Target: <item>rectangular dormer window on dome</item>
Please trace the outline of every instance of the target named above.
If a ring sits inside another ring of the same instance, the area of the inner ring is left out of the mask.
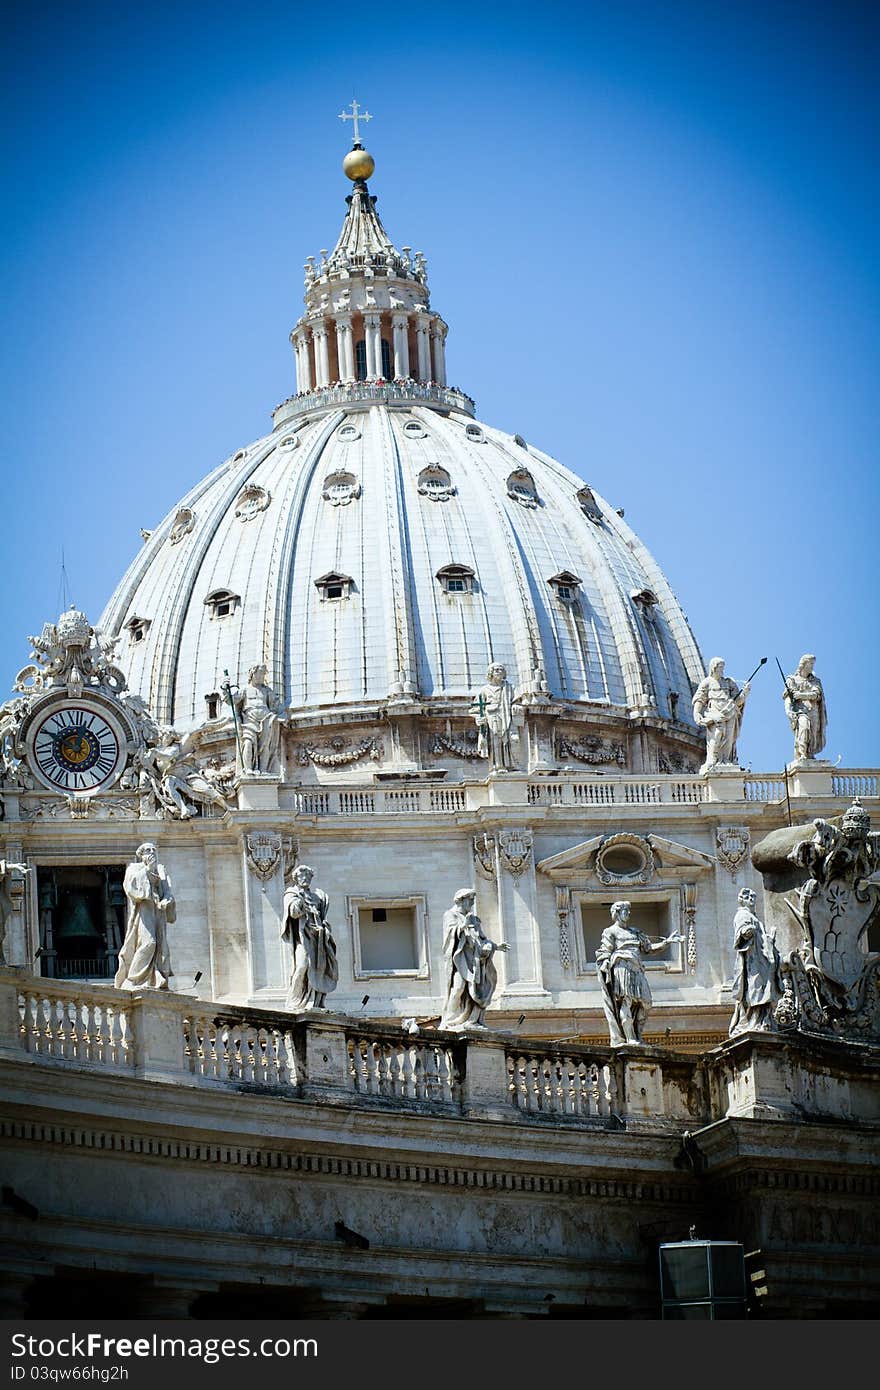
[[[240,603],[240,596],[227,589],[221,589],[214,591],[205,598],[204,602],[209,611],[210,620],[226,619],[234,615]]]
[[[450,564],[441,568],[436,574],[436,578],[440,582],[444,592],[448,594],[468,594],[474,591],[475,572],[467,566],[454,564]]]
[[[322,601],[334,601],[345,600],[350,597],[353,586],[353,579],[349,576],[335,572],[330,572],[314,581]]]

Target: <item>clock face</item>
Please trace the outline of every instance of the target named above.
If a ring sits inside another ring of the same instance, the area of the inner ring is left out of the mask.
[[[100,709],[88,704],[64,703],[45,715],[36,724],[29,741],[33,770],[44,784],[71,794],[92,793],[113,780],[123,760],[124,750],[121,732]]]

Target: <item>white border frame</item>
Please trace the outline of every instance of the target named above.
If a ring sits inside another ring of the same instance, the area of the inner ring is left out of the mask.
[[[427,898],[419,893],[405,896],[352,895],[346,896],[346,908],[350,926],[353,954],[353,978],[365,980],[383,978],[430,979],[430,971],[427,932]],[[410,908],[415,910],[415,929],[416,951],[418,961],[417,968],[373,970],[365,969],[362,963],[359,930],[359,911],[370,908],[384,908],[389,909]]]

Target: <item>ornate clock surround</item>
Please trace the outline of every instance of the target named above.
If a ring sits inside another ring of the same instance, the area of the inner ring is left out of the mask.
[[[34,702],[19,731],[17,741],[31,774],[42,788],[76,797],[87,797],[111,787],[119,778],[137,741],[137,734],[118,703],[93,690],[73,698],[64,691],[53,692]]]

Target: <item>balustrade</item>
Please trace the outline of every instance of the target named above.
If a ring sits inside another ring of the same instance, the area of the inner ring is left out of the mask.
[[[451,1046],[423,1040],[390,1039],[358,1033],[347,1037],[347,1048],[350,1075],[354,1090],[362,1094],[458,1105],[460,1099],[460,1078]]]
[[[298,1082],[296,1055],[292,1032],[272,1025],[264,1026],[246,1021],[218,1020],[206,1014],[191,1014],[183,1019],[185,1057],[190,1071],[195,1077],[224,1081],[237,1081],[271,1088],[296,1086]]]
[[[617,1111],[617,1087],[612,1062],[608,1060],[598,1060],[582,1054],[509,1052],[506,1057],[509,1097],[512,1105],[521,1111],[558,1116],[586,1116],[607,1117]]]
[[[35,981],[19,992],[20,1041],[25,1051],[42,1058],[75,1062],[82,1065],[116,1069],[130,1069],[134,1064],[130,1011],[127,999],[108,990],[99,994],[51,985],[47,987]]]
[[[529,778],[524,774],[518,792],[514,779],[507,777],[499,790],[492,781],[468,785],[472,793],[475,785],[482,790],[485,804],[509,804],[520,795],[528,805],[537,807],[686,806],[706,804],[713,798],[711,779],[660,774],[652,779],[622,775],[575,779],[568,777]],[[389,814],[458,814],[468,809],[468,787],[445,784],[441,786],[410,786],[399,788],[307,787],[295,789],[292,795],[294,809],[303,816],[367,816]],[[741,797],[752,803],[769,803],[785,799],[785,778],[771,773],[726,778],[723,800]],[[832,775],[833,796],[843,799],[878,796],[880,776],[867,770],[848,770]]]
[[[849,799],[855,798],[874,797],[878,795],[878,775],[869,771],[846,770],[848,771],[832,774],[832,794]]]

